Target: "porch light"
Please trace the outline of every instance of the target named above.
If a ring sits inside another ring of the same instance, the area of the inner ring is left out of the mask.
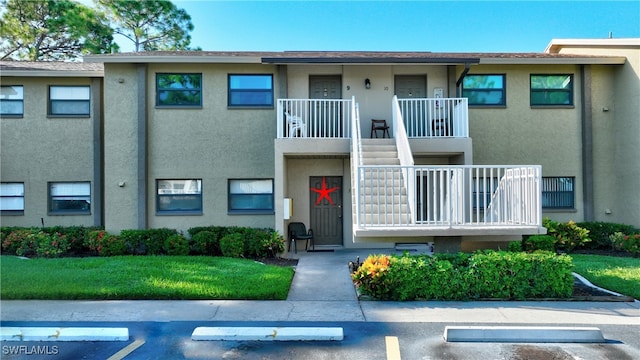
[[[364,81],[365,87],[366,89],[370,89],[371,87],[371,82],[369,78],[366,78]]]

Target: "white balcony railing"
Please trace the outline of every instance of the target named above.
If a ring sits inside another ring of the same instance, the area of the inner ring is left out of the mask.
[[[277,114],[278,127],[277,134],[278,138],[350,138],[351,128],[353,99],[277,99]]]
[[[487,226],[541,226],[540,184],[541,180],[541,166],[535,166],[382,166],[361,166],[357,174],[360,186],[355,197],[359,213],[355,216],[357,228],[362,229],[380,227]],[[390,174],[406,175],[415,180],[413,189],[401,189],[407,182]],[[413,202],[415,207],[407,217],[407,205]],[[391,181],[378,181],[382,174]],[[371,174],[378,174],[375,182],[371,180]],[[413,199],[407,199],[408,194],[415,194]]]
[[[409,138],[467,137],[469,136],[468,125],[468,103],[467,98],[417,98],[415,99],[398,99],[399,106],[404,120],[404,124]]]

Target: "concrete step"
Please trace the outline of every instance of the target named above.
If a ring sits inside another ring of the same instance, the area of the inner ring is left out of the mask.
[[[375,150],[377,151],[363,151],[361,156],[365,159],[376,158],[398,158],[398,156],[397,152],[393,151],[379,151]]]
[[[391,166],[395,166],[400,165],[400,161],[397,157],[395,158],[375,158],[371,159],[365,158],[362,159],[362,164],[365,165],[376,165]]]

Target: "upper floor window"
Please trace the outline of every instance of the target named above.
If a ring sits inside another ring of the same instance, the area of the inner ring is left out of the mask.
[[[51,182],[49,185],[49,213],[54,214],[89,214],[91,209],[91,187],[90,182]]]
[[[543,177],[541,186],[542,194],[542,208],[549,209],[573,209],[575,205],[574,201],[575,197],[574,186],[575,177]]]
[[[482,75],[466,75],[463,80],[462,85],[462,96],[468,98],[468,104],[471,106],[506,106],[506,80],[504,74],[484,74]]]
[[[273,213],[274,209],[274,185],[272,179],[233,179],[228,182],[229,189],[228,208],[230,212],[250,212]]]
[[[0,116],[13,117],[22,117],[24,113],[24,105],[23,86],[14,86],[2,85],[0,88]]]
[[[158,73],[156,76],[156,106],[179,107],[202,107],[202,74],[182,73]]]
[[[90,116],[90,86],[49,86],[49,115],[64,116]]]
[[[539,75],[532,74],[530,77],[530,102],[531,106],[573,106],[573,75],[569,74]]]
[[[255,74],[251,75],[241,74],[230,74],[228,80],[228,106],[233,107],[273,107],[273,76],[270,74]]]
[[[163,179],[156,181],[157,191],[157,196],[156,201],[158,214],[201,214],[203,205],[202,198],[202,179]]]
[[[0,213],[3,215],[23,215],[24,211],[24,183],[0,183]]]

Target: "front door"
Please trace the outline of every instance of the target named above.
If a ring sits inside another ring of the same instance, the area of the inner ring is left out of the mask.
[[[310,227],[314,232],[314,245],[337,245],[341,246],[343,244],[342,219],[342,181],[344,179],[340,176],[312,176],[309,181],[310,187]]]
[[[427,114],[424,108],[414,106],[410,103],[401,103],[401,111],[403,115],[404,123],[405,128],[409,137],[424,136],[430,133],[429,122],[427,118]],[[423,98],[427,98],[426,84],[427,80],[425,75],[399,75],[395,77],[395,93],[399,99]]]
[[[342,115],[343,108],[340,102],[329,101],[342,98],[341,89],[341,75],[331,75],[327,76],[309,76],[309,95],[310,99],[330,100],[318,102],[312,110],[310,118],[311,124],[310,128],[312,137],[327,137],[332,138],[337,137],[341,137],[344,132],[343,126]]]

